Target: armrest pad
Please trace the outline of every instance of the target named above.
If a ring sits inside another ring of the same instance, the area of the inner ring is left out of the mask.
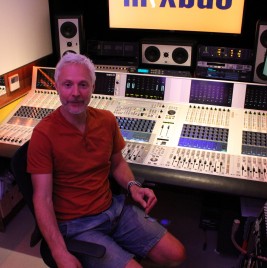
[[[106,248],[102,245],[101,245],[94,243],[76,240],[75,241],[74,239],[65,241],[66,243],[66,245],[69,251],[73,253],[84,254],[95,257],[99,258],[103,257],[106,251]]]
[[[107,249],[103,246],[98,244],[70,239],[72,240],[65,240],[66,245],[69,251],[74,255],[79,258],[79,255],[86,255],[94,257],[99,258],[103,257]],[[43,239],[42,239],[40,248],[40,252],[42,257],[44,261],[47,266],[52,268],[56,268],[57,266],[52,256],[49,248],[45,240]]]
[[[42,235],[37,224],[36,223],[35,228],[31,235],[30,242],[30,247],[33,247],[39,243],[40,240],[41,242],[42,236]]]

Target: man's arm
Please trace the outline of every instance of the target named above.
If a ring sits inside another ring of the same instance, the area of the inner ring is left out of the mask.
[[[127,189],[127,187],[129,182],[135,180],[134,176],[128,164],[123,157],[120,151],[117,153],[113,154],[111,158],[111,171],[113,175],[116,180],[123,188]],[[136,185],[132,185],[130,189],[130,192],[133,199],[137,202],[145,209],[145,213],[148,214],[157,202],[157,199],[152,189],[147,188],[143,188]]]
[[[78,260],[72,255],[68,251],[66,247],[65,242],[61,233],[60,233],[54,211],[52,197],[52,174],[32,174],[33,194],[33,201],[36,219],[41,232],[49,247],[52,255],[59,268],[67,267],[72,268],[82,268],[82,267]]]

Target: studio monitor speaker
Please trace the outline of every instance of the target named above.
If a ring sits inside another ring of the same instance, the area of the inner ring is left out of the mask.
[[[55,21],[56,31],[56,43],[57,53],[60,59],[65,53],[69,52],[76,53],[81,53],[81,55],[84,51],[85,41],[85,36],[83,24],[83,16],[81,15],[74,15],[70,16],[56,16]]]
[[[168,42],[143,40],[141,43],[142,64],[147,64],[164,65],[184,67],[191,67],[192,65],[193,42],[182,41],[176,42]]]
[[[263,74],[264,64],[266,59],[267,53],[267,21],[259,20],[257,23],[256,29],[255,48],[255,61],[254,70],[253,81],[256,82],[263,83],[267,83],[267,76]]]

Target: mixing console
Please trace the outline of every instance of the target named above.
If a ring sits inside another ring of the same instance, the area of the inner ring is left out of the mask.
[[[185,77],[177,77],[112,71],[108,72],[97,70],[95,91],[89,105],[96,108],[109,110],[115,115],[122,134],[127,144],[122,153],[124,157],[131,166],[136,176],[148,181],[191,187],[265,198],[267,197],[267,134],[267,86],[258,84],[201,79]],[[30,139],[33,128],[44,117],[61,105],[54,84],[54,68],[34,67],[33,74],[32,89],[20,104],[0,126],[0,151],[2,156],[12,156],[17,148]]]

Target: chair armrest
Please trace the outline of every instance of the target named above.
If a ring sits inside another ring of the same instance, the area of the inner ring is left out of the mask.
[[[30,247],[34,247],[36,245],[41,241],[42,237],[42,235],[37,224],[36,223],[34,230],[31,235],[30,242]]]
[[[86,255],[94,257],[99,258],[103,257],[107,249],[103,246],[95,243],[87,242],[72,239],[65,241],[66,245],[69,251],[78,258],[82,255]],[[51,254],[51,252],[45,240],[43,239],[42,238],[40,249],[40,253],[42,257],[43,260],[48,267],[52,268],[56,268],[57,266]]]
[[[103,257],[106,251],[106,249],[103,245],[95,244],[97,243],[88,242],[73,239],[65,241],[67,246],[68,250],[74,254],[76,253],[81,254],[87,255],[99,258]]]

